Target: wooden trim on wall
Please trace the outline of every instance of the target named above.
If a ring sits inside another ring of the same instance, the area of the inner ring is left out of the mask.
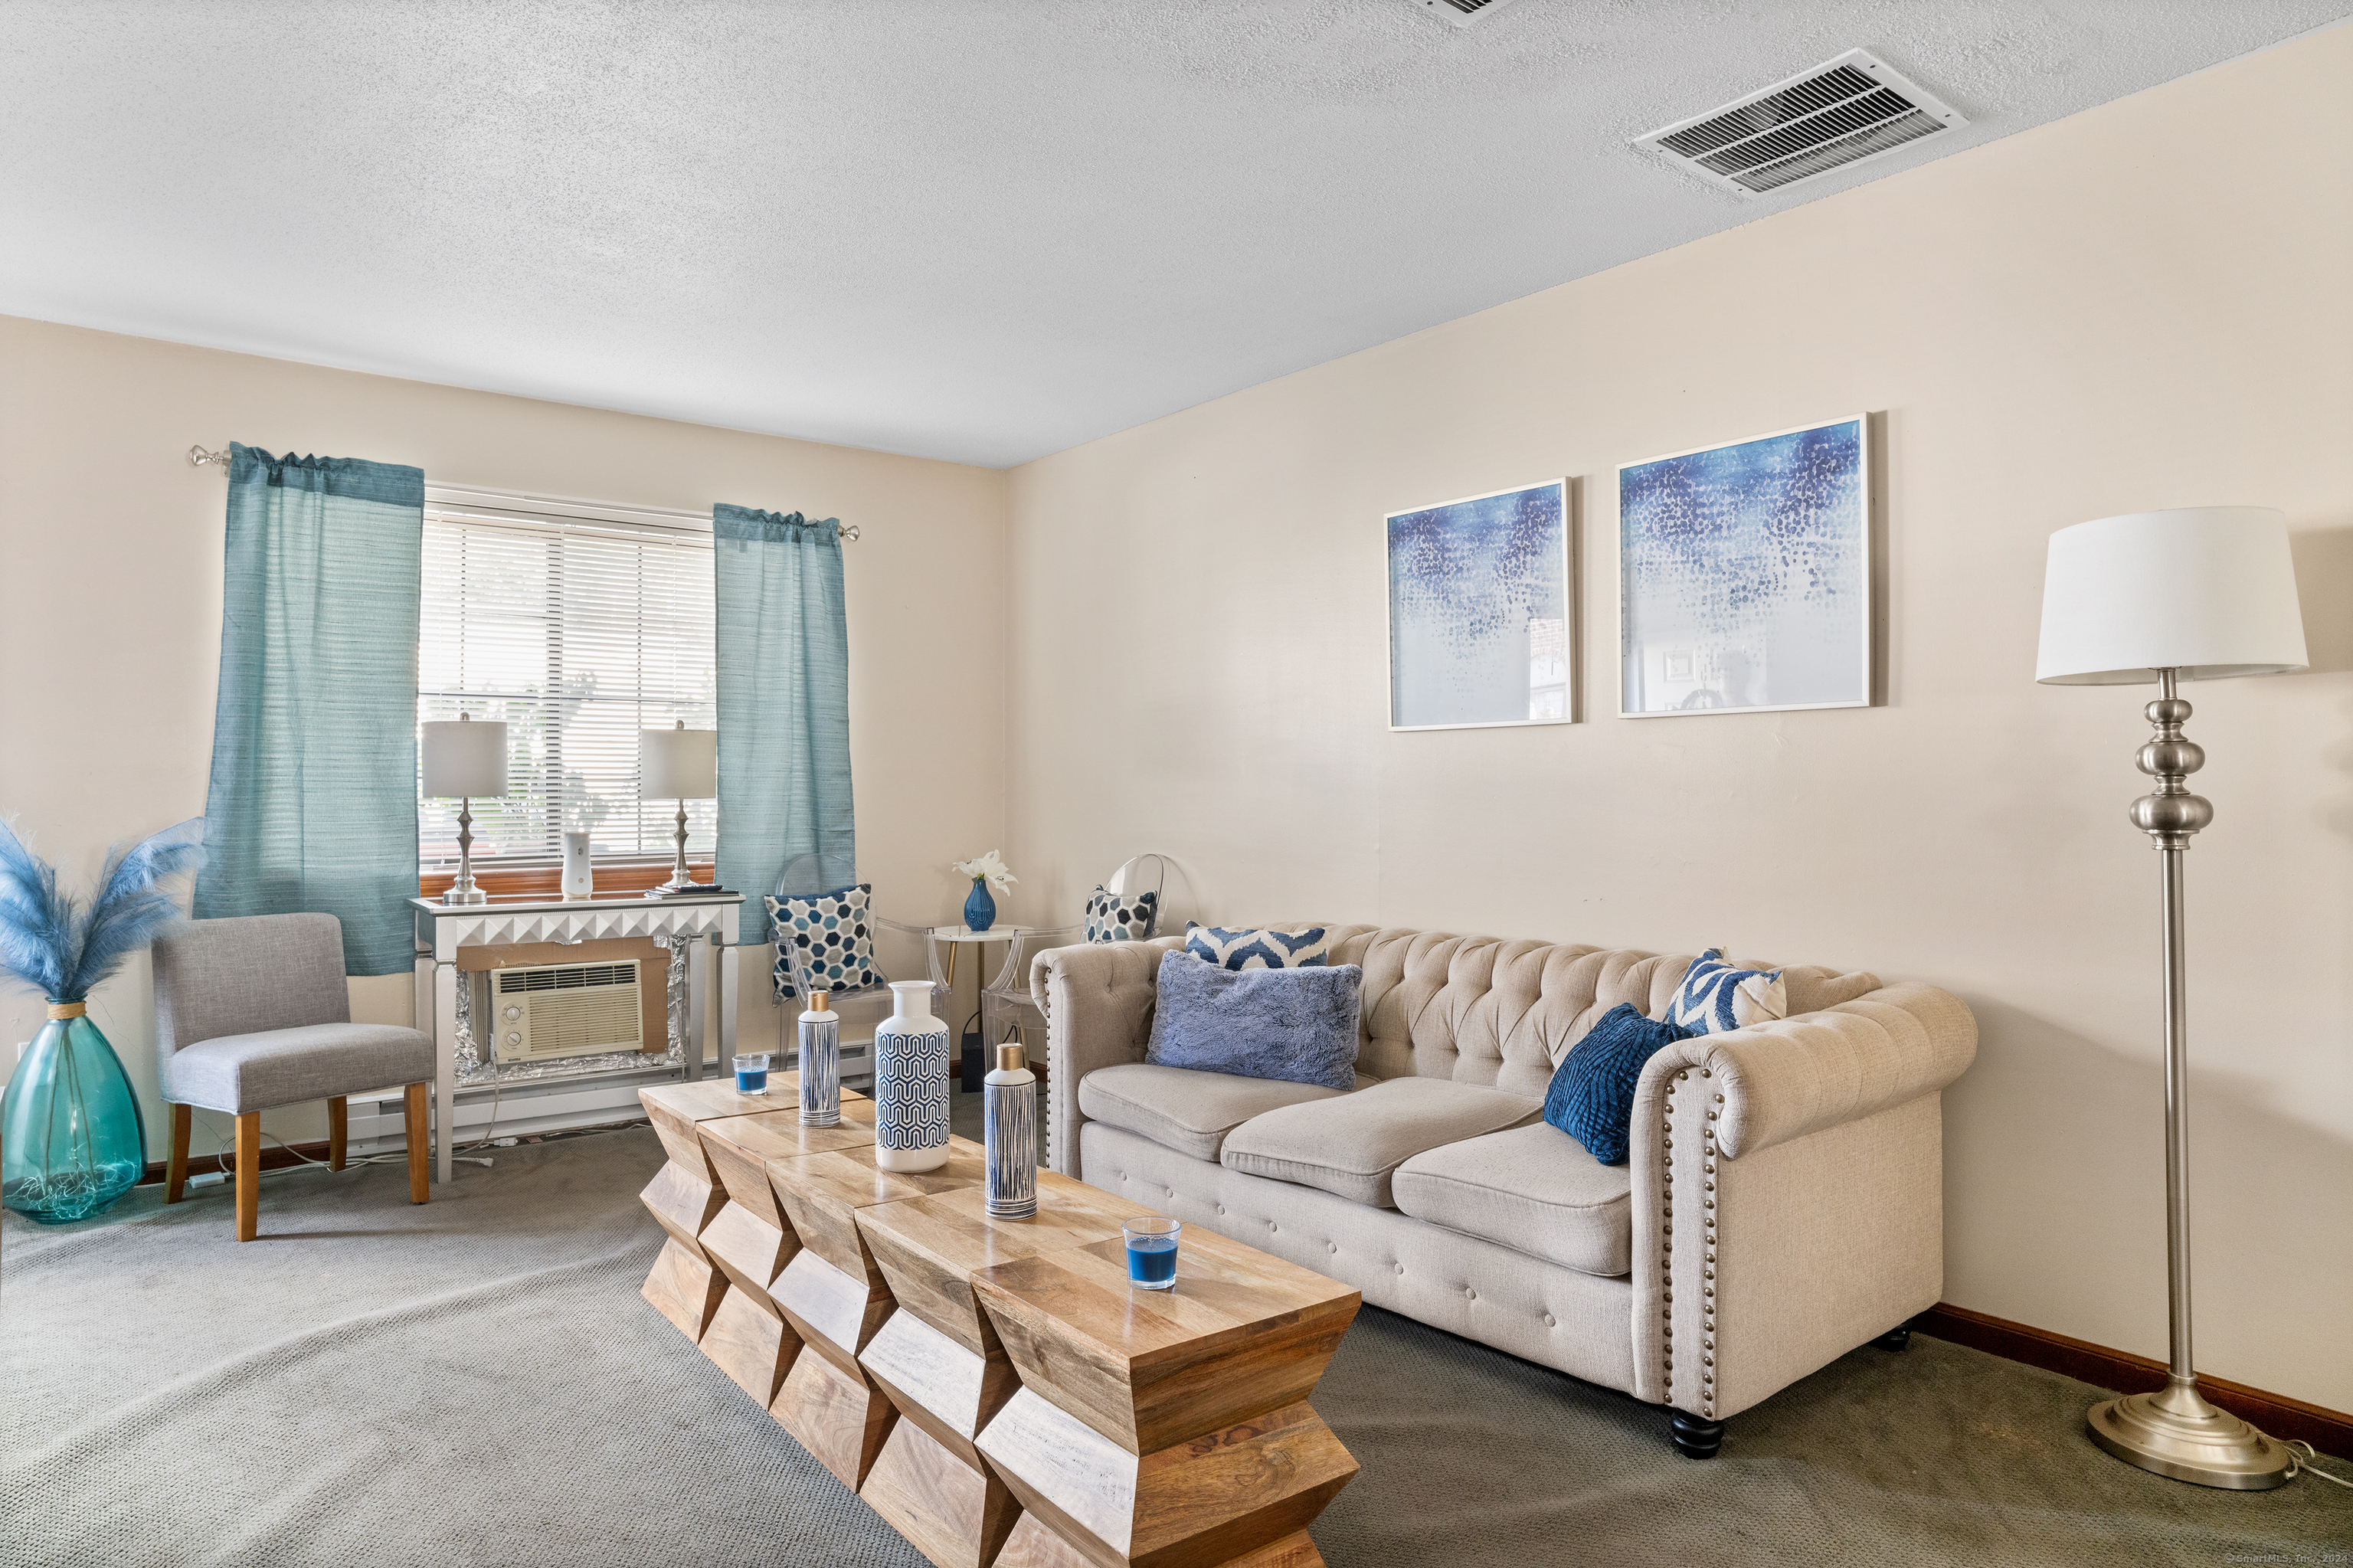
[[[2165,1384],[2168,1368],[2164,1362],[1941,1302],[1913,1319],[1910,1326],[1921,1332],[2124,1393],[2155,1391]],[[2299,1400],[2200,1373],[2198,1386],[2215,1405],[2237,1414],[2275,1438],[2304,1440],[2324,1454],[2353,1457],[2353,1416]]]
[[[475,885],[491,896],[516,896],[554,899],[560,895],[561,867],[554,864],[501,868],[491,863],[476,863]],[[618,864],[598,864],[594,871],[596,893],[641,892],[668,882],[675,862],[663,861]],[[436,899],[456,882],[455,871],[420,872],[419,895]],[[690,872],[696,881],[714,880],[712,863],[690,861]]]

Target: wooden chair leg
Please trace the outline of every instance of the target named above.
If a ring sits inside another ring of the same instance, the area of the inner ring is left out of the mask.
[[[241,1243],[258,1237],[258,1201],[260,1172],[260,1112],[237,1115],[235,1126],[237,1240]]]
[[[422,1204],[429,1200],[429,1160],[427,1118],[427,1084],[413,1083],[406,1086],[405,1100],[408,1170],[411,1202]]]
[[[338,1171],[345,1170],[348,1135],[348,1108],[346,1097],[332,1097],[327,1100],[329,1132],[328,1165],[331,1170]]]
[[[171,1122],[170,1144],[166,1168],[164,1202],[168,1204],[182,1202],[185,1184],[192,1121],[192,1107],[185,1104],[174,1104],[170,1107]]]

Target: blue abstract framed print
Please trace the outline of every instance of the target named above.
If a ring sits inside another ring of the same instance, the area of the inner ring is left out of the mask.
[[[1574,722],[1576,715],[1574,670],[1577,641],[1568,544],[1567,481],[1556,480],[1387,514],[1390,728],[1402,730]]]
[[[1873,573],[1867,421],[1860,416],[1620,466],[1620,715],[1627,717],[1869,705],[1873,693]]]

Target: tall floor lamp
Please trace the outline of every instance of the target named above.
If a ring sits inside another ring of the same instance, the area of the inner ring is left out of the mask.
[[[2170,1367],[2164,1389],[2097,1404],[2087,1414],[2090,1435],[2102,1447],[2130,1463],[2175,1478],[2228,1489],[2263,1489],[2283,1484],[2293,1474],[2290,1452],[2239,1418],[2211,1404],[2198,1390],[2191,1352],[2191,1281],[2188,1195],[2186,980],[2183,857],[2193,834],[2213,820],[2211,803],[2187,789],[2186,777],[2204,765],[2204,749],[2181,735],[2191,705],[2178,696],[2178,683],[2304,669],[2307,659],[2284,514],[2263,508],[2211,507],[2109,517],[2062,529],[2050,540],[2037,679],[2055,685],[2158,684],[2159,695],[2144,709],[2157,734],[2137,751],[2137,766],[2157,781],[2155,790],[2133,802],[2128,815],[2160,854]]]

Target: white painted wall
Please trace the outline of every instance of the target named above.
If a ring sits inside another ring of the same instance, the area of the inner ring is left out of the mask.
[[[431,482],[701,510],[718,500],[860,523],[864,537],[845,549],[860,868],[884,912],[906,920],[947,919],[965,892],[945,864],[999,842],[1004,773],[1002,619],[993,606],[1003,571],[1006,482],[998,471],[458,389],[0,316],[0,807],[46,855],[87,880],[106,846],[204,810],[216,684],[226,482],[216,469],[192,469],[184,456],[191,441],[417,464]],[[162,1158],[164,1124],[154,1089],[151,988],[143,957],[92,998],[91,1014],[125,1058],[141,1090],[153,1158]],[[352,981],[355,1018],[408,1023],[414,984],[404,975]],[[764,965],[744,963],[740,1018],[745,1039],[776,1039],[780,1015],[767,1003]],[[31,1038],[43,1017],[38,997],[0,992],[0,1045]],[[265,1130],[290,1141],[324,1136],[324,1109],[315,1105],[265,1116]],[[206,1153],[229,1133],[230,1118],[199,1115],[194,1148]]]
[[[2209,1372],[2341,1409],[2353,1408],[2352,1032],[2346,958],[2353,926],[2353,31],[2337,29],[1013,470],[1011,859],[1061,909],[1136,849],[1172,851],[1189,875],[1174,911],[1250,920],[1300,916],[1845,965],[1947,985],[1974,1007],[1984,1033],[1979,1062],[1947,1097],[1947,1300],[2105,1344],[2165,1354],[2155,859],[2126,821],[2147,690],[2041,688],[2032,682],[2045,538],[2066,524],[2133,510],[2226,502],[2283,507],[2293,525],[2313,672],[2189,688],[2217,819],[2190,858],[2200,1362]],[[1614,464],[1854,412],[1883,411],[1889,601],[1886,706],[1864,710],[1622,721],[1615,718]],[[1385,728],[1383,513],[1564,474],[1582,476],[1584,725],[1393,735]]]

